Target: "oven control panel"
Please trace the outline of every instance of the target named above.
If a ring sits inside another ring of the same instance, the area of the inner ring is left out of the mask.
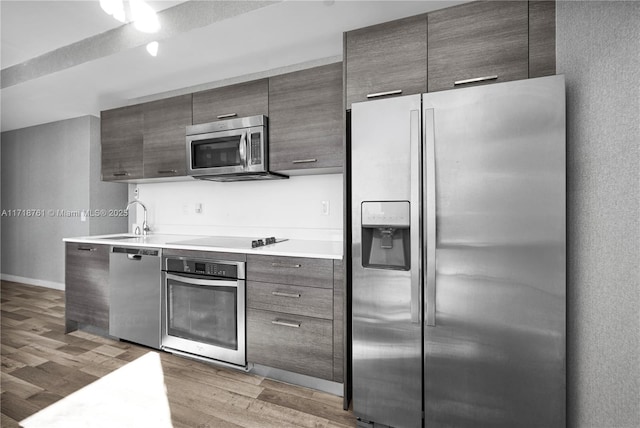
[[[181,258],[173,258],[167,257],[165,260],[165,269],[167,272],[182,273],[187,273],[200,275],[239,279],[238,264],[234,263],[219,261],[198,260]]]

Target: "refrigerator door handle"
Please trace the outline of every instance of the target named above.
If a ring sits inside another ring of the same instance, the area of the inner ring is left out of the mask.
[[[423,238],[425,244],[424,259],[425,271],[425,324],[432,327],[436,325],[436,185],[435,162],[435,140],[434,117],[434,109],[424,109],[424,116],[425,123],[424,130],[424,139],[425,143],[424,160],[423,188],[425,189],[424,209],[425,217],[424,234]]]
[[[411,315],[411,322],[417,324],[421,323],[421,306],[422,298],[420,242],[421,234],[420,228],[421,218],[421,206],[420,202],[421,194],[420,163],[421,155],[420,132],[421,127],[420,110],[410,110],[410,150],[411,154],[410,173],[411,184],[410,204],[411,208],[410,219],[410,225],[411,265],[410,269],[411,273],[411,301],[410,305]]]

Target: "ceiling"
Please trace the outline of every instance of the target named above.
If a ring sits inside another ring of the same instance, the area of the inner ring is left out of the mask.
[[[98,116],[101,110],[161,97],[279,73],[298,68],[340,60],[342,56],[342,32],[458,4],[463,1],[343,1],[339,0],[297,1],[152,1],[148,2],[158,13],[162,29],[155,35],[140,33],[130,24],[123,25],[103,12],[98,1],[2,1],[0,5],[1,31],[0,65],[2,69],[0,94],[2,131],[11,130],[90,114]],[[160,42],[158,57],[151,57],[145,50],[146,44],[154,39]]]

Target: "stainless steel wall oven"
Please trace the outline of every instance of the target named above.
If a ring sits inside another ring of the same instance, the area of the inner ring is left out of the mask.
[[[245,291],[245,262],[195,259],[175,256],[164,256],[163,261],[162,319],[161,337],[163,350],[196,358],[214,360],[246,368]]]

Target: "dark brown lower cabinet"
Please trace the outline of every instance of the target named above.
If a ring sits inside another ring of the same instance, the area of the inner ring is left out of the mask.
[[[247,357],[248,361],[268,366],[329,380],[333,380],[333,322],[329,320],[247,308]]]
[[[247,361],[340,383],[344,382],[344,294],[342,260],[319,259],[298,257],[247,255]]]
[[[109,269],[109,245],[102,245],[67,242],[65,252],[65,311],[66,333],[76,329],[78,323],[91,325],[105,330],[109,329],[109,289],[108,285]]]

